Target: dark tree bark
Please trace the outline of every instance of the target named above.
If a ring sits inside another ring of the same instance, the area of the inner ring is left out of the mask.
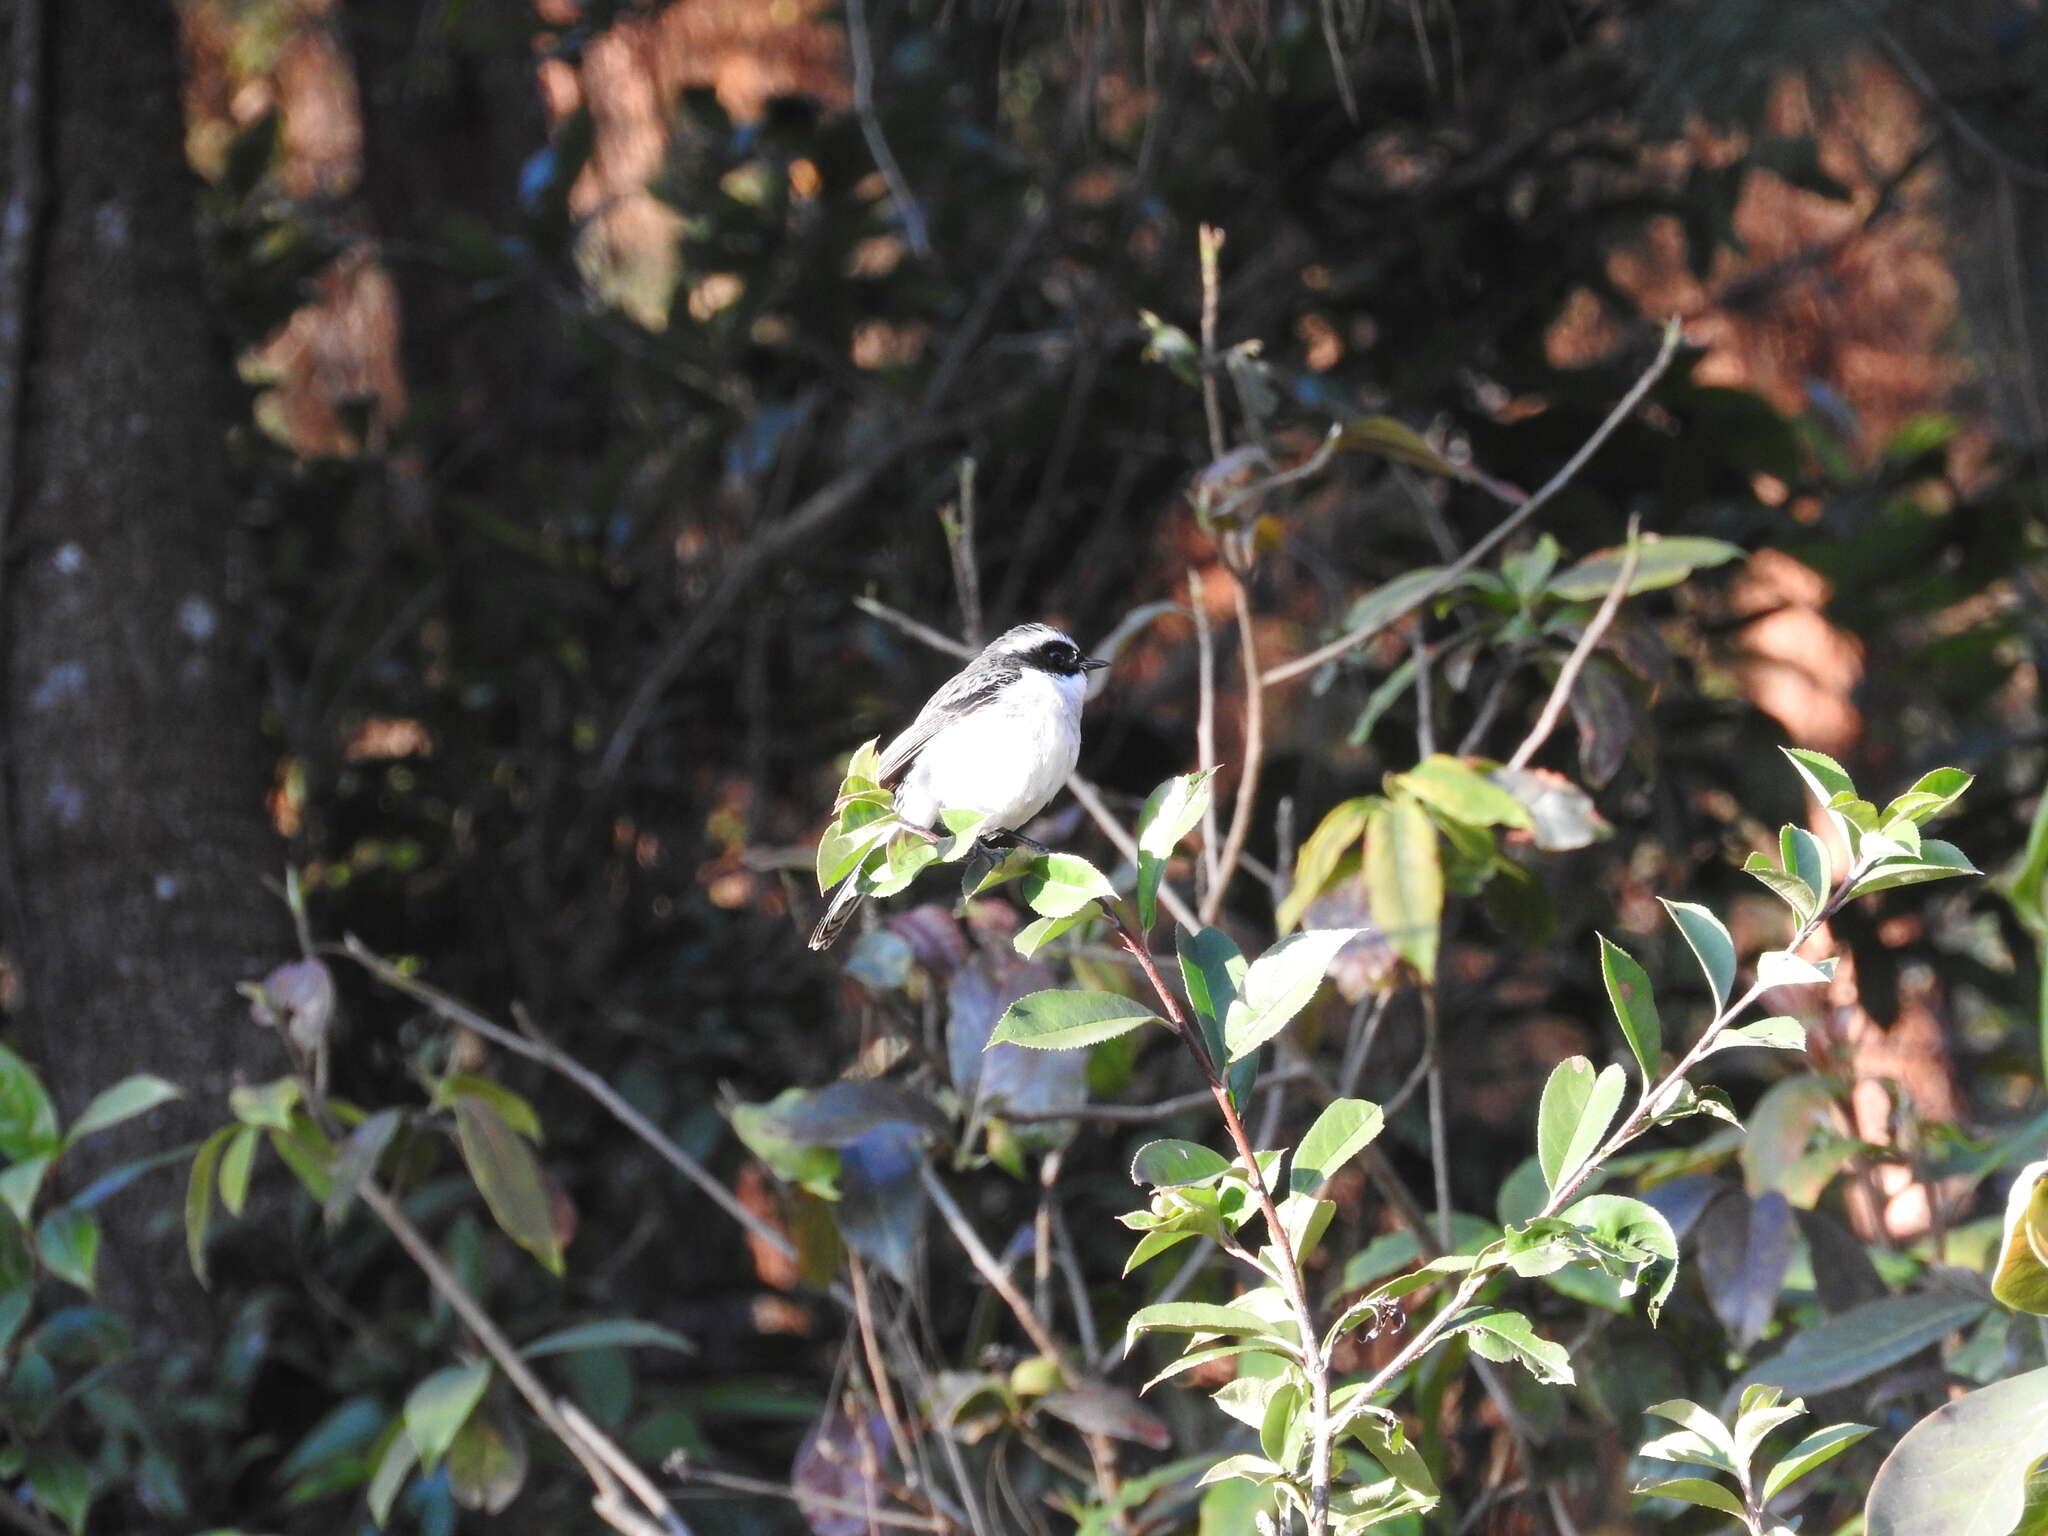
[[[14,0],[16,27],[26,5],[41,5],[47,44],[40,73],[44,198],[39,252],[22,303],[28,351],[4,570],[5,727],[17,931],[7,936],[22,965],[33,1053],[68,1119],[97,1090],[130,1071],[154,1071],[184,1086],[189,1097],[125,1138],[124,1153],[174,1143],[223,1118],[223,1097],[239,1067],[251,1079],[275,1075],[283,1061],[250,1027],[233,987],[285,953],[286,915],[260,882],[282,864],[262,807],[268,755],[259,730],[261,679],[244,639],[226,429],[239,413],[229,350],[210,318],[195,225],[194,181],[184,158],[175,18],[167,0]],[[170,1175],[160,1175],[110,1204],[101,1279],[107,1299],[158,1331],[197,1311],[176,1225],[148,1219],[176,1196]]]

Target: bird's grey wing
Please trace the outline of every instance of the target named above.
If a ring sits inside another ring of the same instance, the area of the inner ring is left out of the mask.
[[[924,746],[946,726],[983,705],[1022,674],[1016,665],[970,666],[947,681],[932,695],[911,725],[889,742],[880,755],[878,783],[892,789],[899,784]]]

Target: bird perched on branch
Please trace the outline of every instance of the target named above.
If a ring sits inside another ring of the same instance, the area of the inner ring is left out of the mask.
[[[1021,841],[1017,830],[1034,818],[1070,775],[1077,761],[1087,674],[1110,663],[1084,654],[1070,636],[1053,626],[1034,623],[1014,627],[996,638],[931,696],[910,726],[886,745],[880,756],[878,783],[895,790],[894,813],[903,824],[930,832],[946,809],[986,814],[982,839],[996,847]],[[818,951],[831,945],[865,899],[857,878],[849,878],[839,889],[808,941]]]

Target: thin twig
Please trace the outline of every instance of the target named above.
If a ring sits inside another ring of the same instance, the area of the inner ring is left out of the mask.
[[[1435,985],[1431,982],[1423,984],[1422,995],[1425,1023],[1425,1058],[1427,1070],[1427,1105],[1435,1204],[1437,1241],[1448,1251],[1453,1245],[1450,1161],[1444,1092],[1443,1054]]]
[[[827,1513],[842,1514],[864,1519],[872,1525],[901,1529],[944,1533],[955,1529],[954,1525],[940,1516],[883,1510],[809,1490],[800,1493],[790,1485],[752,1477],[700,1468],[684,1464],[673,1471],[684,1482],[728,1491],[782,1499]]]
[[[977,647],[956,639],[888,605],[865,595],[857,595],[852,598],[853,605],[863,612],[894,627],[929,647],[960,659],[970,659],[977,654]]]
[[[1944,95],[1920,62],[1889,30],[1879,24],[1860,6],[1852,6],[1870,26],[1870,33],[1914,90],[1939,113],[1951,131],[1997,170],[2017,182],[2037,190],[2048,190],[2048,170],[2033,166],[2014,158],[1973,124]]]
[[[854,1320],[875,1397],[895,1447],[899,1463],[908,1475],[916,1465],[913,1455],[912,1439],[898,1412],[891,1380],[874,1326],[871,1294],[866,1282],[865,1268],[858,1254],[848,1250],[847,1258],[854,1303]]]
[[[1196,631],[1198,678],[1197,754],[1199,764],[1208,765],[1218,762],[1215,745],[1215,666],[1214,641],[1199,573],[1191,567],[1188,571],[1190,610]],[[1205,800],[1202,821],[1202,841],[1198,898],[1216,885],[1220,858],[1219,822],[1213,793]]]
[[[1418,758],[1424,760],[1434,755],[1436,749],[1430,661],[1433,649],[1424,638],[1422,625],[1418,625],[1411,635],[1411,651],[1414,661],[1414,687],[1417,716],[1416,727]]]
[[[744,1206],[727,1188],[612,1087],[606,1080],[547,1040],[530,1038],[500,1024],[428,984],[402,972],[350,934],[338,950],[387,985],[416,999],[437,1015],[479,1035],[506,1050],[544,1066],[576,1084],[757,1239],[791,1260],[798,1256],[794,1243],[783,1233]],[[833,1294],[850,1306],[852,1296],[835,1285]]]
[[[924,213],[884,135],[874,101],[874,74],[865,0],[845,0],[844,13],[851,68],[853,104],[865,143],[885,181],[903,226],[906,241],[920,258],[929,258],[931,250]]]
[[[1071,1386],[1085,1380],[1085,1364],[1075,1357],[1071,1349],[1052,1332],[1014,1282],[1008,1270],[984,1244],[928,1161],[919,1163],[919,1175],[925,1189],[946,1226],[983,1279],[1010,1310],[1036,1349],[1058,1365]]]
[[[389,1231],[547,1429],[564,1445],[599,1491],[593,1507],[614,1528],[631,1536],[664,1531],[671,1536],[688,1536],[687,1528],[655,1490],[651,1521],[636,1515],[623,1503],[623,1489],[611,1463],[614,1457],[623,1460],[623,1454],[586,1420],[582,1428],[570,1420],[516,1348],[385,1190],[366,1177],[356,1191],[363,1203]]]
[[[1215,876],[1204,898],[1200,911],[1205,925],[1213,923],[1242,854],[1254,811],[1263,758],[1263,684],[1258,667],[1255,630],[1244,573],[1233,570],[1232,575],[1245,693],[1244,746],[1243,765],[1235,792],[1232,820]]]
[[[975,484],[977,461],[971,455],[962,457],[959,465],[957,513],[942,513],[942,525],[946,534],[962,621],[962,634],[969,647],[979,649],[984,639],[979,573],[976,552],[976,495]]]
[[[1261,679],[1266,686],[1274,686],[1305,674],[1342,655],[1408,615],[1451,586],[1568,485],[1635,409],[1668,369],[1683,334],[1675,316],[1665,326],[1662,343],[1650,365],[1613,410],[1564,466],[1457,560],[1444,567],[1431,582],[1398,609],[1296,659],[1270,668]]]
[[[1047,1123],[1079,1120],[1107,1124],[1149,1124],[1192,1113],[1213,1105],[1213,1096],[1207,1088],[1150,1104],[1087,1104],[1066,1109],[1018,1112],[1000,1111],[1000,1118],[1011,1124]],[[1261,1093],[1302,1081],[1312,1076],[1306,1068],[1297,1068],[1261,1075],[1252,1091]]]
[[[1226,237],[1221,229],[1204,223],[1198,231],[1198,256],[1202,291],[1200,379],[1212,462],[1225,457],[1227,443],[1217,380],[1220,363],[1217,347],[1218,312],[1220,301],[1219,255]]]
[[[1569,700],[1573,686],[1590,655],[1613,622],[1635,576],[1642,554],[1639,517],[1631,516],[1623,563],[1596,613],[1563,664],[1551,692],[1534,726],[1507,762],[1508,768],[1524,768],[1555,728]]]

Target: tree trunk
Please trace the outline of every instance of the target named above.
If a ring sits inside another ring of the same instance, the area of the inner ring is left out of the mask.
[[[227,342],[211,323],[195,227],[194,181],[184,158],[176,30],[168,0],[13,0],[13,26],[39,4],[47,44],[40,73],[43,224],[20,310],[29,354],[14,463],[0,638],[6,649],[4,714],[13,856],[10,946],[20,960],[34,1056],[68,1120],[99,1089],[129,1072],[154,1071],[181,1085],[189,1096],[115,1144],[123,1155],[174,1144],[221,1120],[232,1078],[273,1076],[283,1061],[250,1027],[233,986],[283,955],[289,924],[261,879],[281,871],[281,854],[263,815],[267,752],[259,731],[261,678],[245,642],[226,429],[240,414]],[[176,1223],[151,1219],[176,1200],[173,1175],[158,1175],[104,1209],[103,1294],[151,1333],[191,1318],[197,1305]]]

